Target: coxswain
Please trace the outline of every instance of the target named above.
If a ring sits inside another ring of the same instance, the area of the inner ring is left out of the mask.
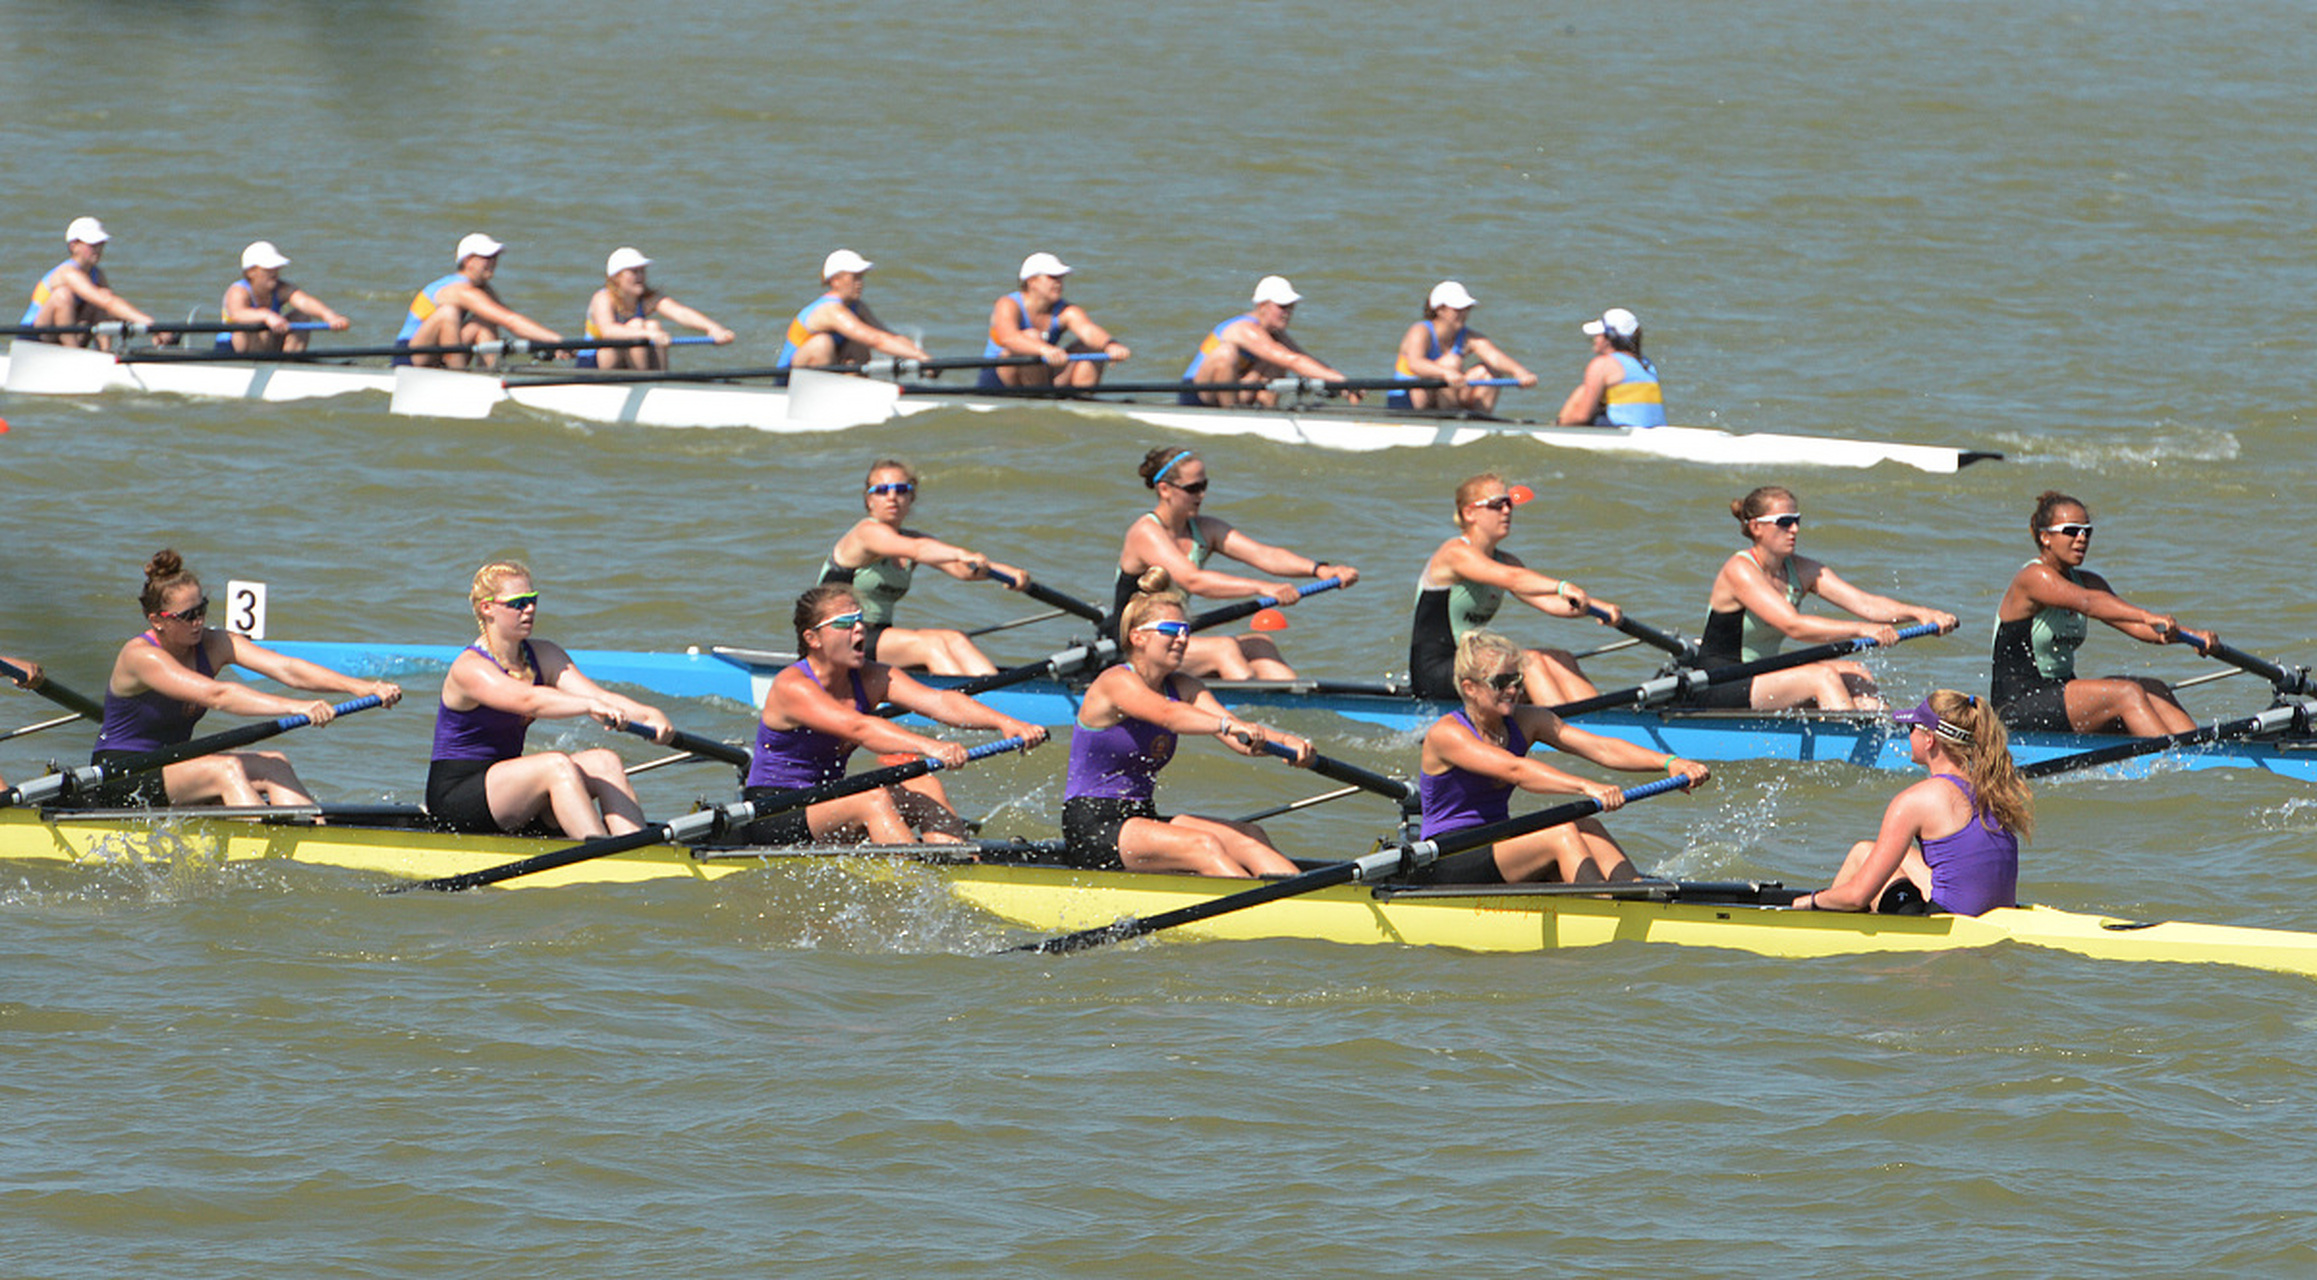
[[[455,271],[423,286],[414,296],[394,346],[423,349],[394,359],[396,364],[463,369],[469,366],[469,351],[425,352],[428,347],[468,347],[502,340],[502,330],[532,342],[561,342],[561,335],[504,305],[492,284],[504,245],[484,233],[472,233],[462,238],[454,253]],[[486,357],[485,366],[496,366],[496,357]]]
[[[1073,354],[1100,353],[1111,363],[1130,359],[1131,352],[1079,306],[1063,298],[1063,278],[1073,270],[1052,253],[1037,251],[1022,261],[1018,277],[1021,287],[994,302],[984,358],[1035,357],[1043,364],[988,366],[980,371],[979,385],[984,388],[1052,386],[1085,389],[1098,385],[1107,363],[1102,360],[1070,360]]]
[[[1238,577],[1206,567],[1216,553],[1270,574],[1341,578],[1347,589],[1358,580],[1358,568],[1259,542],[1219,518],[1200,514],[1209,481],[1204,461],[1192,450],[1175,445],[1149,450],[1137,471],[1156,498],[1155,509],[1134,520],[1125,533],[1114,586],[1111,614],[1119,617],[1145,571],[1155,567],[1167,570],[1171,584],[1193,596],[1222,599],[1270,596],[1285,606],[1301,598],[1294,583]],[[1294,678],[1294,673],[1267,635],[1251,633],[1238,636],[1204,636],[1191,639],[1183,668],[1194,676],[1233,680]]]
[[[1538,743],[1608,768],[1683,777],[1693,787],[1710,776],[1704,765],[1636,744],[1595,734],[1568,723],[1547,707],[1522,704],[1522,656],[1518,646],[1502,635],[1485,629],[1468,632],[1458,643],[1454,665],[1461,707],[1437,720],[1426,731],[1422,745],[1419,781],[1423,839],[1432,840],[1508,819],[1511,791],[1587,796],[1611,812],[1624,804],[1623,791],[1613,784],[1585,778],[1527,756]],[[1417,874],[1427,882],[1509,883],[1538,880],[1584,883],[1637,879],[1630,859],[1598,818],[1587,817],[1495,843],[1489,856],[1446,859]]]
[[[1594,597],[1568,579],[1536,572],[1499,545],[1509,535],[1516,498],[1501,475],[1487,472],[1467,479],[1456,491],[1454,520],[1461,533],[1438,546],[1420,575],[1411,632],[1410,671],[1414,694],[1423,699],[1450,700],[1460,695],[1454,668],[1459,641],[1494,620],[1507,594],[1547,615],[1572,618],[1589,616],[1593,608],[1607,615],[1596,619],[1611,626],[1623,618],[1620,605]],[[1566,650],[1529,648],[1520,652],[1526,702],[1551,705],[1591,696],[1599,690],[1580,671],[1576,657]]]
[[[646,271],[653,261],[634,248],[622,246],[606,258],[606,284],[592,295],[587,307],[584,328],[586,337],[634,340],[644,345],[600,348],[581,352],[575,363],[582,368],[658,371],[667,369],[670,336],[660,318],[703,332],[716,346],[734,342],[735,333],[700,312],[650,287]]]
[[[921,485],[917,472],[905,462],[886,458],[873,463],[864,481],[863,504],[867,514],[839,539],[824,562],[818,582],[848,584],[863,609],[866,657],[878,661],[946,676],[992,675],[997,668],[963,633],[948,629],[899,628],[892,625],[897,604],[910,589],[914,568],[927,564],[963,581],[987,580],[992,568],[1005,575],[1017,592],[1028,586],[1029,576],[1023,570],[905,527]]]
[[[1046,729],[999,713],[958,691],[932,689],[896,667],[867,658],[864,610],[850,588],[841,584],[821,584],[800,595],[792,614],[800,659],[776,674],[765,696],[743,797],[759,801],[841,780],[854,750],[937,759],[948,767],[965,762],[966,747],[919,734],[873,712],[886,702],[939,723],[961,728],[991,730],[1034,746],[1047,740]],[[757,819],[742,832],[750,842],[780,846],[813,842],[903,844],[921,839],[955,843],[970,834],[971,828],[953,809],[937,776],[929,775]]]
[[[1590,338],[1594,354],[1585,366],[1580,382],[1567,399],[1556,420],[1563,425],[1597,425],[1644,428],[1668,425],[1656,366],[1642,354],[1643,337],[1640,323],[1633,311],[1613,307],[1582,326],[1582,332]]]
[[[1428,295],[1420,320],[1404,333],[1396,357],[1395,378],[1402,381],[1439,380],[1448,385],[1440,389],[1421,387],[1392,391],[1387,398],[1388,407],[1420,409],[1446,408],[1485,413],[1494,410],[1501,387],[1468,385],[1477,373],[1515,379],[1523,389],[1536,386],[1537,376],[1501,350],[1493,341],[1469,327],[1470,312],[1478,302],[1460,282],[1451,280],[1438,283]]]
[[[1181,404],[1277,406],[1277,396],[1270,388],[1202,387],[1256,380],[1272,380],[1292,375],[1327,381],[1342,381],[1346,375],[1307,353],[1287,332],[1301,296],[1283,276],[1271,275],[1260,279],[1252,296],[1253,309],[1216,324],[1203,341],[1181,377],[1186,386],[1177,396]],[[1358,404],[1359,393],[1346,391],[1343,398]]]
[[[563,646],[534,636],[540,596],[527,566],[512,560],[487,563],[474,574],[468,599],[480,634],[453,662],[443,681],[426,788],[426,806],[434,822],[450,830],[474,833],[522,832],[542,821],[574,840],[640,830],[644,815],[620,756],[609,748],[524,754],[527,730],[535,719],[591,718],[610,728],[644,725],[663,743],[673,735],[664,712],[607,690],[582,673]]]
[[[1165,569],[1146,571],[1121,617],[1125,659],[1099,674],[1082,695],[1073,733],[1061,824],[1069,863],[1078,867],[1187,872],[1212,876],[1290,875],[1297,870],[1255,823],[1186,814],[1165,818],[1155,807],[1155,776],[1174,756],[1178,735],[1213,736],[1240,755],[1263,755],[1274,742],[1291,751],[1293,764],[1308,765],[1312,756],[1309,742],[1232,715],[1199,680],[1181,671],[1191,640],[1182,593],[1173,590]]]
[[[854,365],[866,362],[873,354],[920,361],[932,358],[917,342],[885,329],[863,299],[867,274],[875,264],[848,249],[838,249],[825,258],[821,276],[827,290],[791,319],[775,365],[779,368]]]
[[[299,320],[324,323],[332,331],[345,331],[351,322],[300,287],[281,278],[279,271],[291,262],[271,241],[258,240],[246,247],[241,256],[242,275],[225,289],[219,309],[227,324],[260,324],[262,329],[217,334],[216,347],[246,352],[297,352],[307,349],[308,334],[290,327]]]
[[[1908,728],[1911,760],[1932,775],[1904,789],[1887,804],[1876,839],[1854,843],[1831,886],[1796,897],[1794,909],[1907,914],[1939,913],[1976,916],[1992,909],[2016,905],[2019,844],[2033,832],[2032,796],[2009,753],[2006,730],[1984,700],[1943,688],[1893,719]]]
[[[2084,569],[2094,528],[2086,505],[2054,490],[2039,495],[2028,526],[2039,554],[2014,574],[1999,604],[1993,644],[1991,701],[2004,724],[2013,731],[2116,732],[2145,737],[2185,732],[2195,724],[2163,681],[2148,677],[2077,678],[2074,654],[2087,635],[2087,618],[2097,619],[2140,641],[2157,644],[2191,641],[2206,649],[2217,639],[2215,632],[2185,629],[2172,616],[2143,609],[2115,594],[2104,576]]]
[[[216,677],[226,666],[240,666],[296,690],[357,696],[375,695],[388,707],[400,700],[401,688],[390,682],[359,679],[274,652],[241,635],[205,625],[209,599],[176,550],[163,549],[147,563],[140,606],[150,625],[118,651],[107,682],[102,725],[91,755],[93,764],[189,742],[197,723],[210,709],[245,717],[305,716],[314,726],[327,725],[335,715],[331,701],[284,698]],[[285,757],[274,751],[234,751],[196,757],[105,785],[95,799],[98,803],[145,806],[220,802],[232,806],[307,805],[314,801]]]
[[[1827,566],[1796,553],[1802,519],[1797,498],[1789,489],[1775,485],[1758,487],[1729,506],[1748,545],[1731,556],[1717,573],[1709,597],[1709,613],[1700,642],[1700,666],[1709,670],[1775,655],[1787,638],[1813,645],[1866,637],[1885,645],[1896,643],[1898,625],[1935,624],[1943,635],[1956,627],[1955,615],[1866,592],[1848,583]],[[1764,711],[1811,705],[1823,710],[1880,709],[1875,682],[1863,664],[1847,659],[1829,659],[1710,686],[1700,700],[1704,706]],[[1798,606],[1812,593],[1863,620],[1850,622],[1802,613]]]
[[[153,317],[113,292],[100,265],[110,235],[96,218],[85,216],[72,219],[66,231],[68,258],[48,271],[35,285],[20,324],[29,327],[63,327],[89,325],[109,319],[137,325],[153,324]],[[76,333],[22,334],[20,338],[76,347],[92,346],[108,351],[115,348],[109,336]],[[155,340],[164,344],[170,339],[164,335]]]

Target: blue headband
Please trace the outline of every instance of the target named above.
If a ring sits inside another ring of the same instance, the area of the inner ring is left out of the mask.
[[[1185,459],[1193,456],[1193,451],[1185,449],[1174,457],[1151,478],[1150,486],[1154,488],[1178,464]]]

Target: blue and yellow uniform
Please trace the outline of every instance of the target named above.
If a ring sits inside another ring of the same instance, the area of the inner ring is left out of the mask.
[[[812,338],[816,331],[810,327],[811,318],[823,308],[833,305],[857,312],[857,308],[831,291],[819,297],[802,309],[789,323],[783,345],[776,359],[776,368],[788,369],[804,344]],[[840,334],[838,339],[840,346],[844,340]]]
[[[53,282],[58,272],[77,264],[69,258],[42,276],[33,289],[30,302],[19,325],[29,326],[37,324],[40,312],[54,295],[56,287]],[[101,269],[91,268],[86,273],[92,282],[99,287],[105,287],[105,278]]]
[[[439,294],[445,288],[455,283],[467,282],[467,278],[463,273],[454,271],[422,287],[413,297],[405,320],[393,344],[398,347],[407,347],[412,343],[422,325],[439,310]],[[408,356],[397,355],[391,362],[397,365],[409,364]]]
[[[1071,306],[1066,299],[1057,299],[1047,327],[1040,335],[1041,339],[1050,345],[1059,345],[1065,330],[1061,315]],[[1001,359],[1014,355],[998,342],[996,333],[993,329],[985,346],[984,359]],[[1025,297],[1019,290],[1007,295],[1017,308],[1020,325],[1025,330],[1032,329]],[[1000,388],[1005,386],[994,367],[985,367],[979,373],[978,385],[983,388]]]
[[[1233,317],[1215,325],[1204,340],[1181,376],[1185,383],[1192,382],[1208,357],[1229,344],[1224,335],[1229,328],[1243,322],[1255,322],[1255,313],[1251,311]],[[1241,380],[1253,366],[1253,359],[1242,352],[1230,380]],[[1179,403],[1192,406],[1202,403],[1194,390],[1187,389],[1177,394]]]
[[[286,317],[285,309],[288,305],[288,294],[278,280],[271,299],[262,306]],[[237,288],[251,295],[252,306],[257,304],[246,278],[239,278],[230,283],[226,290],[227,294]],[[215,347],[221,350],[231,348],[233,335],[229,333],[218,333],[215,338]]]
[[[1664,426],[1669,423],[1663,407],[1661,386],[1654,365],[1644,358],[1625,352],[1609,352],[1623,370],[1623,380],[1605,389],[1602,402],[1594,416],[1594,424],[1643,428]]]
[[[1427,332],[1427,347],[1426,358],[1436,361],[1451,353],[1459,357],[1459,364],[1466,353],[1468,340],[1476,335],[1468,328],[1460,329],[1455,339],[1444,352],[1439,342],[1436,325],[1433,321],[1423,321],[1423,326]],[[1404,409],[1413,408],[1407,391],[1397,390],[1388,393],[1387,404],[1389,408]],[[1403,355],[1395,362],[1395,380],[1412,382],[1418,378]]]
[[[619,315],[615,306],[613,318],[615,323],[630,323],[644,319],[648,310],[646,304],[651,298],[650,293],[638,299],[634,312],[627,315]],[[575,357],[574,364],[576,368],[598,368],[597,355],[595,349],[582,349]],[[584,335],[589,338],[601,338],[605,336],[590,318],[583,322]]]

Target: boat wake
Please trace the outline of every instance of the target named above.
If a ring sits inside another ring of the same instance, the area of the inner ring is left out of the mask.
[[[2181,461],[2204,462],[2232,461],[2241,456],[2241,444],[2235,433],[2221,428],[2172,426],[2135,432],[2121,432],[2100,438],[2068,439],[2022,432],[1997,432],[1991,437],[2008,456],[2021,463],[2063,463],[2078,468],[2101,471],[2146,467]]]

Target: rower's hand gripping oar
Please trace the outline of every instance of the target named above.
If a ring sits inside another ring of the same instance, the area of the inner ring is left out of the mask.
[[[1698,694],[1706,688],[1819,661],[1840,657],[1882,645],[1874,636],[1860,636],[1813,646],[1749,662],[1707,670],[1689,668],[1667,673],[1643,684],[1562,704],[1549,708],[1565,719],[1611,708],[1653,706]],[[1941,632],[1937,623],[1922,623],[1897,630],[1895,640],[1900,642]]]
[[[1278,597],[1258,596],[1201,613],[1190,619],[1191,630],[1195,632],[1222,625],[1282,606]],[[1340,577],[1330,577],[1298,589],[1298,602],[1315,594],[1342,587],[1344,583]],[[1280,625],[1258,629],[1281,629]]]
[[[103,709],[101,704],[58,683],[44,673],[39,684],[26,686],[33,693],[93,721],[103,721]],[[0,677],[22,684],[30,674],[0,659]]]
[[[706,808],[668,821],[647,824],[634,832],[608,836],[477,871],[390,886],[382,892],[401,893],[414,890],[461,891],[659,844],[692,841],[745,825],[757,819],[897,783],[947,767],[939,758],[924,758],[867,772],[815,787],[787,790],[757,801],[741,801]],[[1025,747],[1026,739],[1016,737],[985,743],[966,752],[967,762]]]
[[[160,769],[180,761],[236,749],[311,723],[310,718],[302,713],[239,726],[219,733],[135,755],[114,758],[35,779],[0,794],[0,809],[81,794],[102,784]],[[378,695],[368,695],[334,705],[332,717],[342,717],[383,704]]]
[[[2217,639],[2207,643],[2184,631],[2177,631],[2177,642],[2189,644],[2205,656],[2212,657],[2269,681],[2281,695],[2309,695],[2317,692],[2317,684],[2313,684],[2310,669],[2304,666],[2286,667],[2243,651]]]
[[[2201,726],[2174,734],[2135,739],[2069,755],[2034,762],[2019,769],[2021,776],[2031,778],[2047,777],[2183,747],[2239,738],[2275,735],[2290,731],[2307,732],[2312,725],[2312,709],[2306,704],[2290,703],[2270,708],[2253,716]]]
[[[1147,917],[1128,917],[1113,923],[1014,947],[1009,950],[1056,954],[1084,950],[1347,883],[1368,883],[1418,869],[1448,856],[1591,816],[1604,808],[1601,801],[1587,797],[1523,816],[1466,830],[1436,839],[1385,848],[1360,858],[1339,862],[1232,894]],[[1625,789],[1622,794],[1627,804],[1691,785],[1687,776],[1673,776]]]
[[[1092,604],[1033,580],[1019,586],[1021,591],[1034,600],[1062,610],[1099,625],[1107,620],[1105,613]],[[1013,576],[997,568],[985,568],[986,577],[1010,588],[1018,586]]]

